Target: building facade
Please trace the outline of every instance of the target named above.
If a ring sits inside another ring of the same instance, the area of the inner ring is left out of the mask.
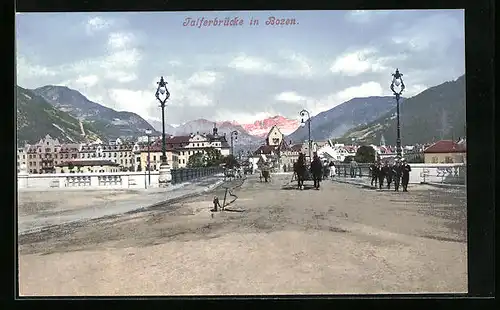
[[[466,163],[466,147],[465,143],[461,143],[451,140],[442,140],[435,143],[428,147],[424,151],[424,162],[432,164],[443,163]]]
[[[161,163],[162,149],[162,140],[158,139],[151,144],[148,149],[147,144],[142,144],[135,150],[134,155],[136,157],[135,162],[135,171],[148,171],[147,167],[148,165],[148,155],[149,157],[149,163],[150,171],[158,171]],[[166,144],[167,148],[166,149],[167,162],[170,166],[171,169],[175,169],[179,168],[179,155],[180,151],[172,148],[169,144]]]
[[[58,155],[60,150],[62,146],[58,139],[53,139],[50,135],[46,135],[44,139],[43,137],[38,143],[29,146],[26,150],[26,155],[27,159],[26,164],[27,172],[31,174],[54,173],[55,171],[55,166],[62,162],[61,161]]]
[[[81,145],[79,152],[78,158],[83,160],[84,159],[88,160],[91,159],[106,160],[114,162],[120,166],[122,171],[134,171],[135,162],[134,157],[134,148],[136,144],[128,143],[122,143],[118,138],[111,144],[89,144]]]
[[[29,146],[27,144],[26,146],[17,148],[17,171],[19,174],[21,166],[22,167],[27,167],[27,150]]]

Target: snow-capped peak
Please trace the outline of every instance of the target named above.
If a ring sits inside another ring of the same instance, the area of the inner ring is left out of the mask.
[[[300,125],[299,120],[289,119],[279,115],[275,115],[277,116],[270,117],[263,120],[258,120],[251,124],[245,124],[241,125],[249,134],[255,136],[262,137],[266,136],[271,128],[275,125],[278,127],[283,134],[288,135],[295,131]],[[233,123],[237,123],[233,121]]]

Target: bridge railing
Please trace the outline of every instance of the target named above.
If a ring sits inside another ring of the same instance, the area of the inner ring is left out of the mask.
[[[224,172],[224,169],[220,167],[203,167],[199,168],[180,168],[171,170],[172,178],[172,184],[176,184],[209,176]]]
[[[18,174],[17,179],[18,189],[48,189],[55,188],[88,189],[135,189],[154,187],[159,187],[159,171],[123,172],[101,173],[64,173],[42,174]],[[204,167],[202,168],[188,168],[172,169],[171,172],[172,177],[171,184],[176,184],[201,178],[221,173],[222,169],[218,167]]]
[[[432,183],[455,184],[466,185],[466,180],[467,167],[464,163],[452,164],[414,164],[410,163],[411,169],[409,183]],[[372,176],[369,168],[370,164],[358,163],[358,167],[354,171],[356,178],[368,178]],[[351,169],[350,164],[341,163],[336,165],[336,173],[337,177],[351,178]]]

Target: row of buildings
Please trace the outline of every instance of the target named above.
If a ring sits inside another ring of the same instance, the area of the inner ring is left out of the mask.
[[[293,163],[297,161],[300,152],[305,154],[307,159],[309,155],[308,145],[307,141],[302,143],[292,143],[292,141],[286,141],[284,136],[277,126],[273,126],[266,137],[265,144],[261,145],[248,159],[248,164],[256,168],[265,163],[270,164],[280,170],[292,169]],[[466,142],[464,138],[457,141],[449,140],[443,140],[430,144],[415,145],[402,147],[402,156],[409,159],[414,159],[418,158],[424,163],[464,163],[466,160]],[[315,152],[324,160],[338,162],[342,162],[348,157],[354,157],[360,145],[350,145],[340,144],[330,140],[326,141],[315,141],[311,143],[312,148],[311,153]],[[375,150],[376,158],[373,160],[393,160],[396,156],[396,147],[386,145],[382,137],[380,145],[369,145]]]
[[[132,171],[147,171],[149,157],[150,170],[155,171],[159,170],[162,152],[162,138],[153,138],[149,143],[143,139],[133,142],[122,141],[118,139],[106,143],[76,144],[64,144],[48,135],[35,144],[17,148],[17,161],[18,173],[22,166],[27,173],[34,174],[50,173],[105,172]],[[220,151],[223,156],[229,155],[230,147],[225,135],[219,135],[215,124],[211,134],[202,134],[198,133],[182,136],[169,136],[166,140],[166,154],[168,163],[173,169],[186,167],[191,156],[197,153],[205,154],[208,148],[213,148]]]

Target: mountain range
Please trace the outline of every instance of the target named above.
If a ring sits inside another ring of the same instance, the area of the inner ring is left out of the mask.
[[[79,120],[86,121],[90,123],[107,137],[112,138],[122,137],[127,138],[133,138],[144,134],[147,129],[154,131],[154,129],[150,124],[137,114],[131,112],[115,110],[89,100],[79,92],[64,86],[58,86],[48,85],[33,90],[33,92],[41,96],[49,103],[56,108],[71,115]]]
[[[135,113],[111,109],[88,99],[81,93],[68,87],[48,85],[31,90],[17,87],[17,115],[18,143],[34,143],[47,134],[68,142],[81,142],[99,138],[104,141],[118,137],[125,138],[134,138],[145,135],[146,130],[152,130],[154,135],[161,135],[161,122],[149,119],[147,121]],[[404,143],[420,143],[452,136],[461,136],[465,134],[465,76],[456,80],[432,87],[413,97],[401,100],[401,126]],[[354,98],[311,118],[311,138],[318,141],[337,137],[339,141],[350,141],[353,137],[360,142],[378,143],[382,135],[390,145],[395,138],[395,100],[393,96]],[[308,134],[307,126],[299,127],[300,121],[278,115],[249,124],[239,124],[234,121],[216,122],[220,134],[226,134],[229,143],[231,132],[238,131],[238,137],[234,142],[235,151],[244,150],[251,150],[264,143],[264,138],[273,125],[277,125],[288,140],[297,143],[307,140]],[[196,119],[177,126],[165,124],[166,133],[173,135],[181,135],[193,133],[211,133],[214,125],[213,121],[202,119]]]
[[[105,134],[101,132],[91,124],[85,121],[81,121],[68,113],[54,107],[50,104],[42,97],[30,90],[17,86],[17,103],[16,107],[17,113],[16,117],[17,133],[17,141],[19,145],[23,145],[27,143],[35,143],[44,137],[48,134],[52,137],[68,143],[77,143],[84,142],[88,139],[100,139],[105,141]]]
[[[311,140],[325,140],[340,137],[345,134],[348,130],[361,124],[365,124],[370,122],[385,114],[394,107],[395,103],[394,97],[388,96],[386,97],[376,97],[354,98],[339,105],[329,110],[320,113],[315,116],[311,117],[310,123],[311,129]],[[287,139],[297,143],[308,140],[308,125],[300,127],[288,136]]]
[[[411,145],[417,143],[425,143],[438,140],[447,139],[457,139],[466,135],[465,124],[466,126],[466,104],[465,97],[466,93],[465,80],[465,74],[453,81],[449,81],[427,89],[417,95],[402,101],[400,107],[400,119],[401,137],[403,145]],[[361,125],[351,129],[343,136],[343,139],[349,140],[353,138],[362,143],[371,143],[378,144],[383,136],[387,144],[395,145],[396,141],[397,120],[396,117],[396,108],[394,105],[389,111],[380,117],[375,119],[367,124]]]

